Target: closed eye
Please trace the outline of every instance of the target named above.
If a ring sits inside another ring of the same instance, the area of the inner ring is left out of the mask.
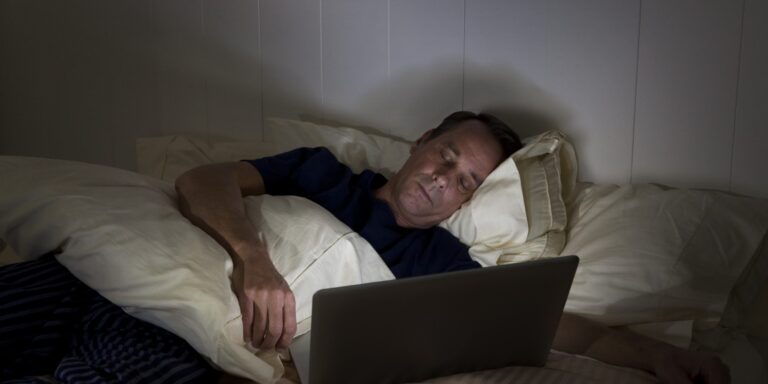
[[[442,150],[441,153],[442,159],[447,162],[449,162],[451,161],[451,157],[447,150]]]
[[[459,180],[459,185],[463,192],[468,193],[473,192],[475,188],[475,185],[467,181],[466,178],[462,177]]]

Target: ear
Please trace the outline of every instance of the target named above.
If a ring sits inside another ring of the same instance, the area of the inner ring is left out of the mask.
[[[434,130],[434,128],[428,130],[421,135],[411,146],[410,151],[411,154],[419,147],[430,138]]]

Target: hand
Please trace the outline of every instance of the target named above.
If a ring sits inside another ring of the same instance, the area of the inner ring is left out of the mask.
[[[287,283],[274,267],[265,250],[261,248],[259,256],[244,258],[239,262],[235,262],[232,277],[232,288],[238,299],[243,321],[244,340],[258,349],[287,348],[296,332],[296,321],[295,298]]]
[[[692,383],[725,384],[730,383],[730,376],[728,367],[716,356],[692,351],[676,350],[669,353],[663,353],[656,356],[654,363],[654,371],[656,375],[662,383],[675,384]]]

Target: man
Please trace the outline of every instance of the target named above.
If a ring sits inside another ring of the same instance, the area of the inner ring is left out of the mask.
[[[187,172],[177,180],[182,212],[226,248],[234,262],[232,286],[241,307],[245,340],[260,348],[287,348],[296,332],[295,300],[289,287],[272,263],[254,225],[246,217],[242,197],[246,195],[285,194],[304,196],[324,207],[370,242],[398,278],[445,271],[480,267],[469,256],[465,245],[436,225],[458,209],[499,163],[520,147],[520,141],[511,129],[491,115],[457,112],[447,117],[438,127],[424,133],[412,148],[411,155],[401,169],[389,180],[371,171],[354,174],[324,149],[301,149],[268,158],[245,162],[208,165]],[[586,355],[609,363],[642,369],[653,373],[666,383],[690,383],[695,380],[710,383],[729,383],[728,369],[715,357],[686,351],[636,335],[617,331],[572,315],[563,314],[552,348],[567,352]]]

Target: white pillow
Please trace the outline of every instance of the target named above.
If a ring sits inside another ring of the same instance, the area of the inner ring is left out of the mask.
[[[446,229],[468,246],[472,258],[484,266],[494,266],[506,249],[524,244],[528,236],[528,223],[521,180],[514,159],[510,157],[497,167],[476,190],[471,200],[466,203],[450,217],[439,225]]]
[[[276,354],[268,352],[251,353],[243,341],[239,307],[230,287],[231,260],[224,249],[180,214],[176,207],[175,192],[171,184],[118,169],[59,160],[12,157],[0,157],[0,175],[5,185],[0,191],[0,235],[22,256],[29,259],[60,247],[58,260],[80,279],[133,316],[162,327],[182,337],[199,352],[225,371],[260,382],[273,382],[283,374],[283,367]],[[245,200],[248,214],[261,230],[276,268],[285,277],[296,297],[299,334],[307,330],[310,322],[312,296],[317,289],[393,278],[391,272],[368,243],[322,208],[303,198],[264,196]]]
[[[653,185],[616,186],[610,185],[585,185],[577,194],[571,209],[567,244],[561,253],[578,255],[581,259],[566,305],[566,310],[594,318],[611,325],[623,325],[650,322],[720,318],[730,291],[746,266],[758,252],[758,247],[768,232],[768,200],[740,197],[722,192],[664,188]]]
[[[137,138],[137,170],[140,174],[175,183],[176,178],[188,170],[209,163],[227,162],[271,156],[285,151],[292,148],[272,143],[267,143],[252,141],[215,140],[186,135],[172,135],[168,136]]]
[[[379,135],[370,134],[354,128],[325,126],[308,122],[276,118],[271,118],[266,120],[266,129],[272,141],[281,147],[293,148],[302,147],[326,147],[336,156],[339,161],[347,165],[356,173],[369,169],[383,174],[388,177],[396,173],[402,166],[410,155],[411,143],[404,140],[399,140]]]
[[[565,200],[575,185],[577,165],[574,149],[564,135],[557,131],[549,131],[528,139],[525,147],[512,156],[513,161],[505,161],[478,189],[472,199],[453,215],[440,224],[470,247],[470,255],[482,265],[486,266],[527,260],[558,255],[565,242],[565,229],[567,222]],[[368,168],[390,175],[396,173],[410,155],[410,143],[363,132],[352,128],[339,128],[286,119],[267,119],[267,128],[276,143],[282,146],[327,146],[340,161],[348,165],[356,172]]]
[[[0,239],[0,266],[1,266],[18,262],[25,260],[18,255],[17,255],[14,250],[9,247],[4,241],[5,240]]]
[[[515,262],[558,255],[565,242],[565,227],[567,223],[565,200],[575,185],[577,164],[573,147],[561,132],[549,131],[526,140],[527,144],[493,172],[465,206],[440,224],[470,247],[470,256],[484,266]],[[367,168],[390,176],[397,172],[410,155],[411,143],[344,127],[334,127],[287,119],[269,118],[265,126],[272,143],[210,141],[184,136],[139,139],[139,157],[137,161],[141,173],[172,181],[181,173],[196,166],[216,161],[227,161],[264,156],[299,147],[326,147],[342,162],[357,172]]]
[[[476,192],[472,199],[440,225],[448,230],[469,246],[472,257],[484,266],[517,262],[559,255],[565,243],[565,229],[567,222],[565,201],[575,185],[577,164],[573,148],[564,135],[557,131],[549,131],[526,140],[527,144],[494,170]]]

